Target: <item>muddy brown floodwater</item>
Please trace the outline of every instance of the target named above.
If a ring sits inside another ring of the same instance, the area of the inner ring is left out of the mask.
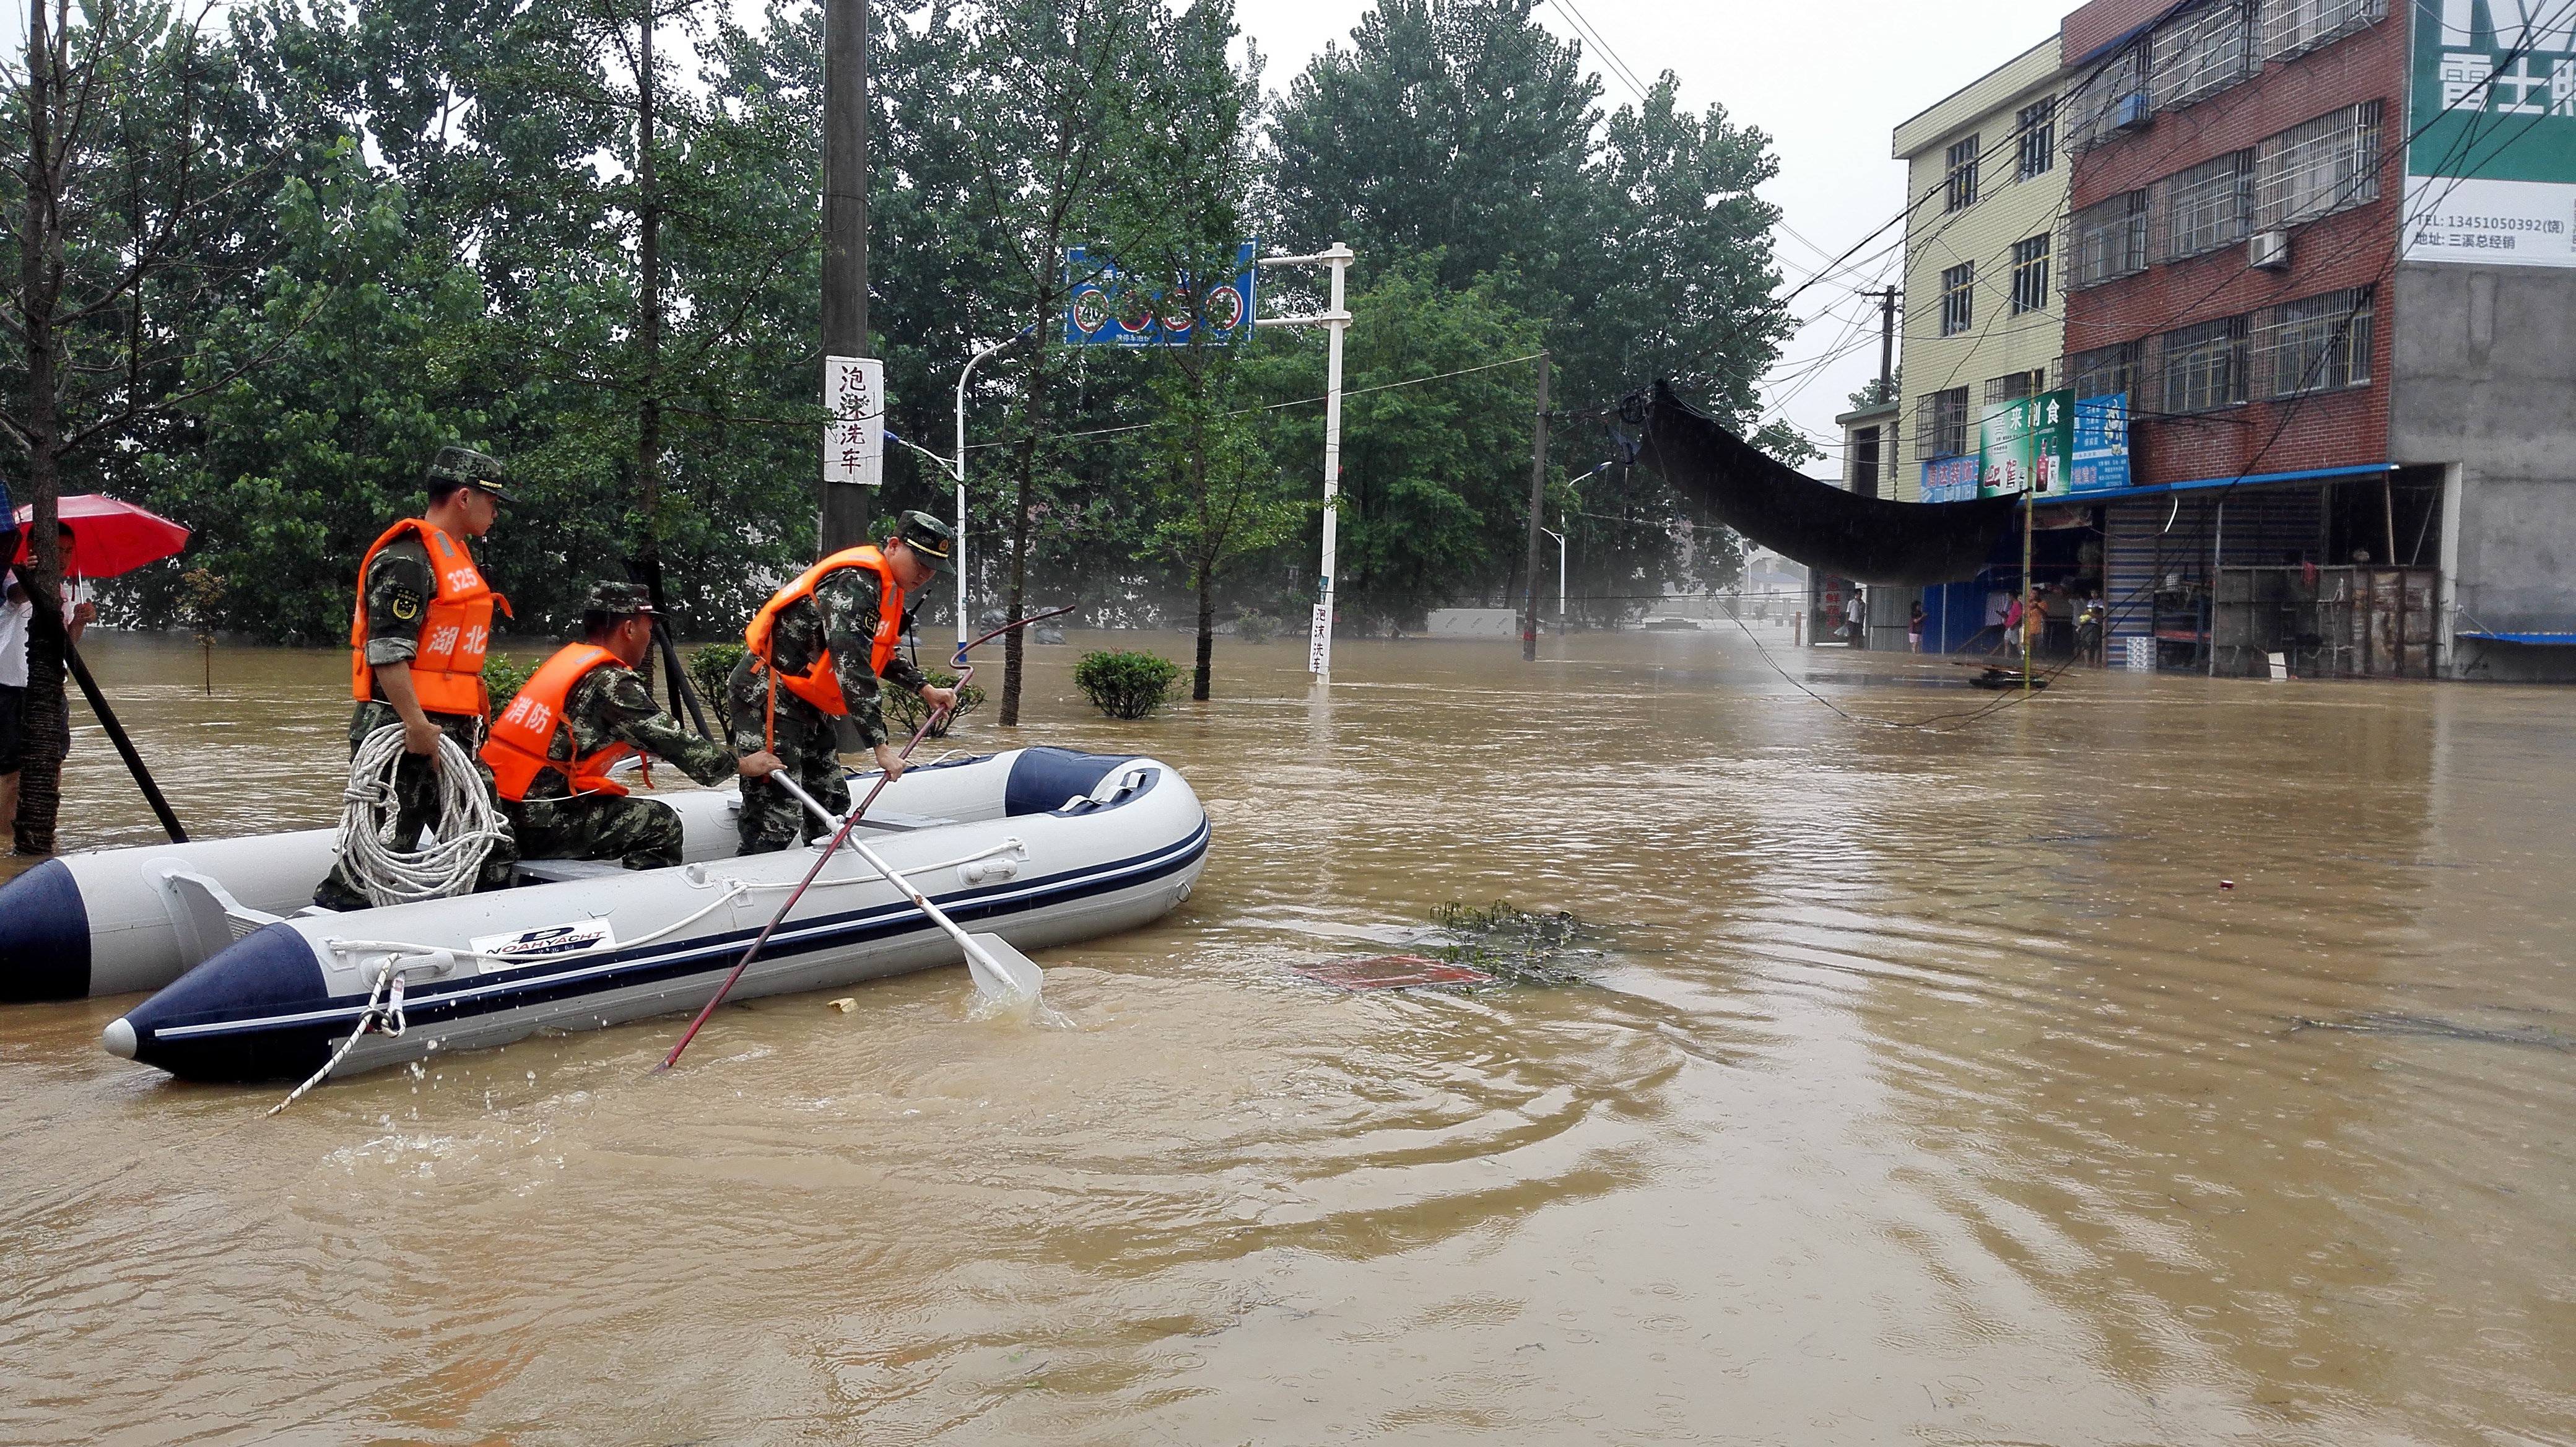
[[[1179,765],[1210,804],[1217,842],[1195,898],[1155,929],[1042,956],[1061,1030],[972,1021],[961,970],[862,987],[853,1014],[801,995],[723,1011],[676,1076],[648,1075],[678,1021],[545,1039],[332,1084],[274,1120],[275,1088],[188,1087],[99,1052],[96,1032],[132,1000],[0,1008],[0,1440],[15,1443],[1500,1442],[2528,1444],[2576,1440],[2576,973],[2570,970],[2571,695],[2501,687],[2235,683],[2097,673],[1948,732],[1857,727],[1780,678],[1742,638],[1710,634],[1579,636],[1528,668],[1507,642],[1344,643],[1330,697],[1310,696],[1295,642],[1221,648],[1217,703],[1126,726],[1086,715],[1066,681],[1074,648],[1035,648],[1030,725],[1013,735],[971,718],[967,741],[1145,750]],[[346,666],[335,653],[221,650],[210,699],[186,644],[93,635],[98,666],[190,825],[209,835],[320,825],[335,807]],[[1588,982],[1440,994],[1330,992],[1286,970],[1414,938],[1441,904],[1501,899],[1601,926]],[[1782,653],[1821,698],[1863,718],[1913,718],[1987,703],[1936,662]],[[93,728],[73,767],[67,843],[148,840],[150,821]],[[1180,658],[1179,635],[1113,635]]]

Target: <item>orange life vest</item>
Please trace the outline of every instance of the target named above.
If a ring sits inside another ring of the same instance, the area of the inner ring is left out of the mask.
[[[569,731],[563,717],[570,691],[593,669],[618,662],[607,650],[584,642],[565,646],[541,665],[509,705],[491,725],[480,756],[493,771],[499,796],[519,802],[541,772],[550,768],[567,776],[574,794],[626,795],[629,791],[609,778],[610,767],[636,750],[621,741],[567,762],[548,757],[551,742],[558,729]]]
[[[468,551],[447,533],[415,517],[390,526],[369,548],[359,570],[359,594],[351,636],[353,698],[363,701],[373,697],[374,679],[365,655],[368,638],[366,597],[367,573],[379,551],[406,535],[417,531],[428,553],[437,588],[422,616],[416,652],[408,664],[414,689],[424,712],[479,717],[488,714],[488,697],[481,675],[496,603],[507,614],[507,602],[487,585]]]
[[[757,613],[746,630],[746,649],[766,666],[770,666],[775,619],[782,610],[800,600],[810,598],[823,575],[840,568],[865,567],[880,577],[880,614],[871,649],[870,670],[881,676],[896,654],[902,629],[903,590],[877,547],[861,545],[826,557],[773,596]],[[801,674],[773,673],[775,683],[829,715],[842,716],[849,712],[834,671],[832,656],[827,646],[807,671]]]

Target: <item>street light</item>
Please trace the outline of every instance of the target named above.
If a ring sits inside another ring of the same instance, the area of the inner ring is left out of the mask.
[[[1566,631],[1567,605],[1567,575],[1566,552],[1567,541],[1564,533],[1546,528],[1542,525],[1539,530],[1559,543],[1559,575],[1560,587],[1558,622],[1560,634]],[[1564,523],[1565,519],[1561,514],[1560,523]]]
[[[953,461],[887,431],[886,437],[929,459],[955,481],[955,535],[952,541],[953,564],[956,580],[957,636],[961,651],[969,640],[966,552],[967,521],[966,464],[966,390],[973,371],[979,364],[1035,330],[1035,323],[975,353],[962,369],[955,391],[955,422],[956,454]]]

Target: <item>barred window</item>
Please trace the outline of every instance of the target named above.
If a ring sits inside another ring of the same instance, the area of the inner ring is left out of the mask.
[[[2170,414],[2205,412],[2245,401],[2246,319],[2232,318],[2172,331],[2157,338],[2163,382],[2162,410]]]
[[[2379,189],[2381,103],[2375,100],[2343,107],[2267,139],[2258,148],[2256,203],[2259,229],[2274,230],[2378,199]]]
[[[2253,333],[2253,348],[2270,397],[2287,398],[2369,382],[2373,319],[2373,288],[2365,286],[2326,293],[2268,309]]]
[[[2055,119],[2058,98],[2051,96],[2018,110],[2015,132],[2018,156],[2017,179],[2026,181],[2053,169],[2055,150]]]
[[[2044,390],[2045,373],[2039,369],[2011,373],[1988,379],[1983,388],[1983,404],[1988,407],[2033,396]]]
[[[1980,139],[1978,135],[1971,135],[1947,148],[1945,186],[1945,211],[1954,212],[1972,205],[1978,198]]]
[[[2284,60],[2323,45],[2384,18],[2387,10],[2386,0],[2264,0],[2262,54],[2267,61]]]
[[[1946,337],[1966,333],[1973,328],[1973,298],[1974,264],[1970,261],[1943,271],[1941,282],[1941,335]]]
[[[2043,233],[2015,243],[2012,252],[2013,263],[2011,312],[2015,315],[2043,309],[2048,305],[2051,235]]]
[[[2148,266],[2150,207],[2149,193],[2142,189],[2111,198],[2076,212],[2071,223],[2071,253],[2066,284],[2069,289],[2078,289],[2142,271]]]
[[[2253,204],[2254,153],[2247,151],[2226,155],[2176,174],[2165,183],[2166,259],[2171,260],[2199,255],[2245,239],[2249,229]]]
[[[1862,497],[1878,497],[1880,492],[1881,458],[1881,429],[1874,426],[1855,429],[1850,457],[1850,491]]]
[[[1960,455],[1967,451],[1969,395],[1966,386],[1930,393],[1919,416],[1919,448],[1926,459]]]
[[[2067,363],[2067,373],[2071,380],[2071,388],[2079,399],[2132,391],[2136,343],[2119,343],[2075,354]]]
[[[2242,79],[2248,72],[2251,51],[2246,0],[2219,0],[2159,26],[2150,36],[2148,51],[2153,60],[2149,86],[2151,108],[2160,111],[2193,103]]]
[[[2101,61],[2066,94],[2068,150],[2075,152],[2086,150],[2147,119],[2144,44],[2134,44]]]

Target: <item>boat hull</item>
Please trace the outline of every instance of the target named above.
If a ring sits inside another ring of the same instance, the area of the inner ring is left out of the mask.
[[[366,1013],[371,987],[391,969],[405,981],[402,1034],[365,1033],[334,1072],[343,1076],[455,1050],[497,1047],[539,1031],[590,1029],[702,1007],[816,856],[808,849],[269,925],[245,937],[107,1028],[108,1050],[194,1080],[250,1080],[308,1075],[321,1068]],[[1210,837],[1205,812],[1176,771],[1149,759],[1028,749],[946,768],[905,801],[936,806],[950,817],[871,836],[868,842],[966,929],[997,934],[1024,950],[1074,943],[1146,925],[1186,900],[1203,867]],[[850,852],[836,856],[731,993],[734,999],[832,988],[961,961],[956,945]],[[596,941],[563,953],[513,955],[516,942],[592,936]],[[1005,783],[1038,779],[1014,801]]]

